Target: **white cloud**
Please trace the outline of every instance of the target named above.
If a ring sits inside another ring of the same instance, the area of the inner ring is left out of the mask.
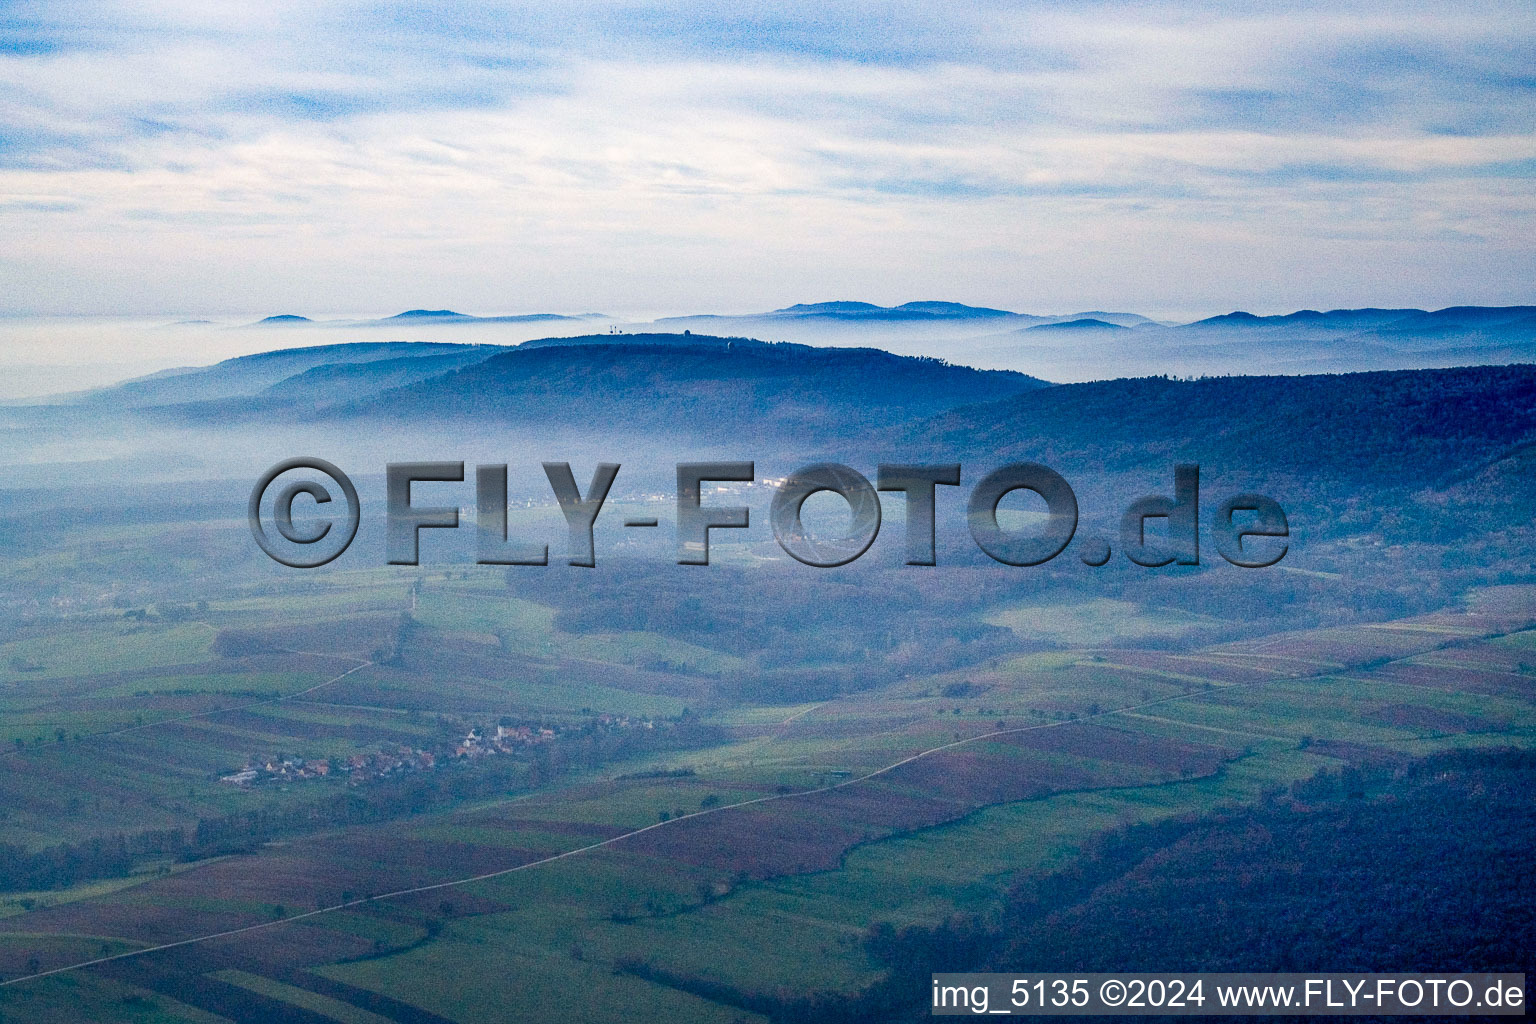
[[[556,8],[492,18],[451,5],[411,21],[344,8],[284,5],[217,14],[193,4],[101,16],[100,24],[37,29],[58,46],[0,50],[0,259],[10,307],[66,311],[393,309],[401,301],[487,310],[748,308],[803,299],[950,297],[1022,309],[1134,304],[1151,310],[1258,305],[1529,300],[1536,130],[1530,123],[1530,8],[1453,9],[1395,17],[1320,7],[1245,18],[1228,9],[963,10],[949,20],[899,7],[884,24],[866,11],[755,13],[746,28],[723,6],[673,12],[661,32],[653,8]]]

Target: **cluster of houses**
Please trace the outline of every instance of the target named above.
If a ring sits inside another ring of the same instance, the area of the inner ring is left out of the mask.
[[[307,760],[300,758],[278,758],[249,763],[237,772],[220,778],[221,783],[243,787],[266,783],[300,781],[328,777],[334,774],[345,774],[353,784],[406,771],[432,770],[437,764],[437,756],[429,751],[402,745],[396,748],[383,748],[375,752],[325,760]]]
[[[343,773],[354,784],[403,772],[433,770],[445,761],[512,753],[520,749],[555,741],[557,730],[546,726],[499,725],[492,729],[472,728],[453,746],[439,753],[408,746],[384,747],[377,751],[326,760],[280,757],[251,762],[235,772],[220,778],[221,783],[239,787],[309,780]],[[603,729],[652,726],[650,722],[632,721],[626,717],[603,715],[594,724]]]
[[[547,727],[513,726],[498,725],[493,732],[484,733],[478,729],[471,729],[455,749],[454,755],[461,758],[471,758],[502,753],[509,753],[519,748],[553,741],[556,737],[556,731]]]
[[[438,757],[430,751],[402,745],[393,750],[385,749],[366,754],[355,754],[343,760],[342,765],[354,784],[373,778],[377,778],[408,771],[427,771],[436,768]]]
[[[269,759],[265,762],[249,763],[239,771],[219,779],[222,783],[240,786],[247,786],[261,782],[282,780],[288,781],[329,776],[331,769],[329,761],[308,761],[296,758]]]
[[[219,782],[238,787],[307,780],[345,774],[353,785],[403,772],[434,770],[447,762],[504,754],[556,741],[557,730],[548,726],[502,724],[491,728],[469,728],[463,737],[437,752],[406,746],[382,747],[377,751],[324,760],[281,757],[252,761],[236,772],[221,777]],[[655,721],[603,713],[592,718],[585,728],[597,732],[631,729],[654,729]]]

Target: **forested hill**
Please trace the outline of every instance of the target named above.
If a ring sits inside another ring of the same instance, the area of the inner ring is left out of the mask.
[[[1530,870],[1530,851],[1536,847],[1536,756],[1526,750],[1450,751],[1395,769],[1350,768],[1303,782],[1257,806],[1133,827],[1104,838],[1069,870],[1020,884],[994,919],[957,919],[937,928],[871,929],[868,950],[890,973],[860,996],[785,1001],[774,1007],[775,1022],[927,1021],[931,973],[964,971],[1137,972],[1398,971],[1536,972],[1536,878]]]
[[[1246,465],[1270,474],[1324,475],[1381,488],[1412,482],[1419,487],[1450,483],[1536,440],[1536,365],[1514,365],[1306,376],[1229,377],[1185,380],[1156,377],[1062,385],[947,413],[911,428],[906,441],[957,454],[984,454],[993,460],[1025,458],[1067,468],[1086,467],[1112,472],[1155,462],[1189,461],[1229,466]]]
[[[727,430],[792,437],[856,436],[873,427],[889,429],[915,417],[1046,387],[1045,382],[1015,372],[980,370],[934,359],[894,355],[877,349],[815,347],[700,336],[619,337],[602,335],[541,346],[522,346],[469,366],[338,409],[336,413],[384,419],[465,418],[493,422],[588,424],[594,429]]]
[[[1201,820],[1176,842],[1147,856],[1076,904],[1039,914],[1050,902],[1048,890],[1022,890],[1010,906],[1017,930],[988,966],[1000,970],[1005,963],[1050,963],[1069,971],[1531,971],[1536,968],[1536,881],[1529,858],[1536,845],[1536,754],[1521,749],[1498,752],[1450,752],[1419,762],[1375,793],[1370,771],[1350,770],[1298,784],[1285,799]]]

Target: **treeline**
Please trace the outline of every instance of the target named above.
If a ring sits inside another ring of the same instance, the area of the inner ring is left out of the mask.
[[[125,877],[131,873],[135,864],[147,859],[165,859],[180,855],[186,847],[186,836],[180,828],[96,837],[77,843],[64,843],[36,851],[14,844],[0,844],[0,890],[25,891],[58,889],[93,879]]]

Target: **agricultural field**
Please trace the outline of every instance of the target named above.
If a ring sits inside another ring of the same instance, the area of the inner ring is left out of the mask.
[[[785,993],[856,992],[881,975],[863,940],[873,925],[937,924],[958,913],[986,913],[1019,879],[1067,865],[1097,836],[1129,824],[1246,803],[1345,763],[1387,763],[1458,745],[1530,745],[1536,728],[1536,596],[1528,587],[1481,588],[1448,609],[1387,620],[1198,643],[1203,617],[1099,604],[1084,614],[1126,618],[1124,635],[1090,646],[1063,634],[1047,649],[1006,652],[952,669],[903,673],[810,701],[744,701],[735,679],[759,660],[646,629],[572,632],[560,609],[463,572],[436,569],[393,584],[369,573],[330,575],[305,609],[251,592],[215,594],[180,621],[81,615],[77,637],[114,653],[83,668],[42,638],[13,640],[0,838],[11,858],[56,880],[0,895],[0,980],[100,959],[104,962],[0,989],[0,1014],[63,1021],[79,997],[104,1006],[100,1019],[422,1021],[541,1020],[560,1015],[617,1021],[641,1003],[680,1021],[757,1020]],[[54,863],[61,842],[99,846],[104,828],[127,849],[95,877],[76,856],[75,877]],[[977,616],[1019,622],[1017,600]]]

